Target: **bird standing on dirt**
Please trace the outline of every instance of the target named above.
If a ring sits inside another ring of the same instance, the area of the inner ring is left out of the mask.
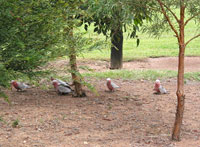
[[[155,94],[166,94],[167,92],[165,88],[161,86],[160,80],[157,79],[155,83],[154,88]]]
[[[12,80],[11,83],[11,91],[13,86],[15,89],[16,87],[17,91],[23,91],[27,89],[28,88],[29,88],[31,87],[26,84],[21,82],[19,82]]]
[[[110,78],[107,78],[107,86],[110,91],[115,92],[113,91],[117,88],[119,88],[118,84],[117,86],[114,82],[112,82]]]
[[[64,85],[63,86],[67,87],[72,90],[70,86],[70,84],[68,84],[68,83],[63,81],[59,79],[55,79],[52,77],[51,76],[51,81],[55,80],[59,83],[58,84]]]
[[[52,80],[54,81],[52,82],[55,89],[57,93],[63,95],[64,94],[68,94],[72,92],[72,88],[71,90],[70,86],[60,83],[56,80]]]

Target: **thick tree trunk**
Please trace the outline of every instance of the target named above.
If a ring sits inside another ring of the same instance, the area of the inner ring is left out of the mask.
[[[179,54],[178,71],[177,88],[177,93],[176,91],[177,97],[177,109],[175,121],[173,130],[172,139],[173,140],[179,141],[180,139],[180,134],[182,123],[183,116],[184,110],[185,99],[184,90],[184,58],[185,48],[184,31],[184,13],[185,7],[183,2],[184,2],[184,0],[181,1],[183,1],[181,4],[180,15],[179,32],[180,32],[178,40],[179,44]]]
[[[71,72],[73,83],[73,84],[75,87],[74,96],[77,97],[82,97],[86,96],[85,92],[83,91],[81,81],[81,77],[79,76],[79,72],[77,67],[76,52],[75,48],[73,44],[75,42],[71,41],[68,43],[71,43],[69,49],[69,54],[70,62]],[[72,28],[69,32],[69,39],[73,39],[73,30]]]
[[[111,64],[110,69],[121,69],[123,65],[122,61],[123,59],[123,31],[120,29],[116,30],[112,30],[111,33],[111,41],[112,45],[111,50]]]

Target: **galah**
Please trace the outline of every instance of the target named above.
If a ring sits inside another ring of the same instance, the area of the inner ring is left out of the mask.
[[[160,80],[157,79],[154,86],[154,90],[156,94],[166,94],[167,92],[165,88],[161,86]]]
[[[29,88],[31,87],[26,84],[21,82],[19,82],[12,80],[11,83],[11,88],[12,90],[12,86],[18,90],[16,91],[23,91],[28,88]]]
[[[51,79],[52,81],[55,80],[59,83],[57,84],[60,84],[66,87],[67,87],[72,90],[69,84],[68,83],[63,81],[59,79],[54,79],[52,76]]]
[[[116,88],[119,88],[118,84],[117,86],[114,82],[112,82],[110,78],[107,78],[107,86],[109,90],[113,92]]]
[[[55,89],[57,93],[62,95],[63,94],[68,94],[72,92],[71,88],[62,84],[60,84],[57,80],[53,80],[53,82],[52,82]]]

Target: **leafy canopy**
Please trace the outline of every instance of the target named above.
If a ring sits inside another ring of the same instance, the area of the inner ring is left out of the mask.
[[[137,37],[136,33],[139,29],[139,25],[140,27],[143,23],[143,19],[148,18],[147,8],[146,10],[145,4],[146,6],[145,0],[144,1],[134,0],[135,1],[127,0],[122,1],[120,0],[91,0],[87,0],[87,2],[83,7],[83,9],[86,9],[91,15],[87,17],[82,18],[83,23],[85,23],[85,27],[86,31],[88,27],[91,23],[94,23],[94,32],[101,33],[108,37],[110,34],[111,30],[123,30],[124,32],[129,31],[130,33],[130,37]],[[134,5],[133,2],[139,3],[137,4],[139,5]]]
[[[58,17],[60,13],[53,4],[48,1],[44,0],[29,1],[27,0],[22,1],[8,0],[0,0],[0,26],[1,24],[0,33],[0,62],[4,64],[5,68],[24,72],[31,71],[37,67],[48,61],[49,57],[55,56],[55,48],[58,52],[58,48],[54,46],[62,40],[61,33],[61,27],[63,26],[63,22],[62,18]]]

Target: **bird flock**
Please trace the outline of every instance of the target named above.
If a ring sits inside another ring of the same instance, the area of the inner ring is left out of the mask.
[[[73,93],[74,89],[73,91],[70,84],[59,79],[55,79],[51,77],[52,84],[54,88],[57,93],[57,94],[62,95]],[[29,88],[31,88],[30,86],[22,82],[17,82],[19,81],[12,80],[11,83],[11,89],[13,89],[13,87],[18,91],[24,91]],[[155,91],[154,94],[165,94],[167,93],[166,89],[162,86],[160,80],[156,79],[158,80],[155,81],[154,88],[153,90]],[[121,88],[116,84],[109,78],[107,78],[106,81],[107,81],[106,84],[109,91],[109,92],[113,92],[116,91],[117,88]]]

